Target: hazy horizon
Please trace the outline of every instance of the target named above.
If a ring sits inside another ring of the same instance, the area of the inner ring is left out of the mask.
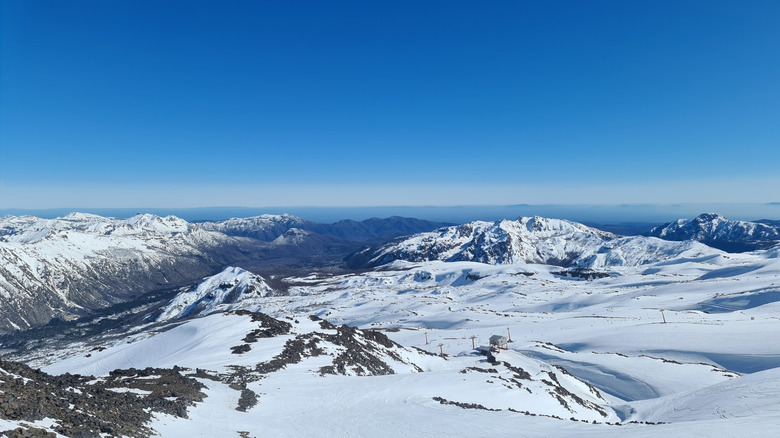
[[[780,203],[753,204],[749,203],[713,204],[698,203],[694,204],[655,205],[644,204],[624,205],[565,205],[561,204],[535,205],[471,205],[449,206],[381,206],[350,207],[282,206],[257,207],[223,206],[184,208],[98,208],[0,209],[0,216],[11,215],[31,215],[44,218],[57,218],[72,212],[90,213],[103,216],[125,218],[140,213],[149,213],[161,216],[174,215],[189,221],[221,220],[237,217],[249,217],[264,214],[290,214],[315,222],[330,223],[342,220],[363,220],[376,217],[383,218],[398,216],[450,223],[462,223],[477,220],[488,220],[515,219],[521,216],[541,216],[602,225],[616,225],[636,223],[647,224],[656,224],[693,217],[703,213],[717,213],[733,220],[780,220]]]

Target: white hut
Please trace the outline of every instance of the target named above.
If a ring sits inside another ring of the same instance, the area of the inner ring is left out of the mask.
[[[494,335],[490,337],[490,345],[491,349],[496,351],[501,349],[508,350],[508,339],[506,336],[498,335]]]

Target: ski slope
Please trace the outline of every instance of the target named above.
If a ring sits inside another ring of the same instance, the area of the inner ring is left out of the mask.
[[[120,341],[100,352],[74,350],[71,357],[43,368],[50,373],[72,372],[102,375],[115,368],[182,366],[224,376],[239,367],[249,367],[272,360],[293,336],[334,333],[308,318],[311,314],[335,324],[381,331],[397,344],[405,362],[394,362],[392,375],[322,374],[318,371],[334,363],[334,357],[350,348],[331,344],[324,355],[310,357],[246,383],[246,388],[257,394],[257,403],[246,412],[235,410],[242,393],[224,382],[203,379],[208,397],[190,410],[188,419],[159,414],[152,426],[161,436],[222,436],[246,431],[248,436],[607,436],[615,435],[648,436],[772,436],[780,425],[780,357],[776,340],[780,335],[780,260],[773,250],[739,254],[713,254],[668,260],[640,266],[616,266],[607,271],[609,277],[586,280],[569,275],[562,267],[536,264],[491,265],[473,262],[395,262],[365,273],[338,276],[319,274],[289,279],[287,296],[248,296],[240,308],[263,312],[294,325],[291,334],[261,339],[242,355],[230,352],[254,326],[245,315],[224,314],[217,305],[210,315],[184,320],[168,330]],[[496,354],[498,365],[491,364],[471,347],[485,344],[492,334],[512,335],[507,350]],[[553,379],[570,394],[565,405],[556,400]],[[520,380],[515,368],[529,373]]]

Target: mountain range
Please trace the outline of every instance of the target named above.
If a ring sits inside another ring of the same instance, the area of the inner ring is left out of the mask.
[[[209,231],[218,231],[226,235],[248,237],[265,241],[273,241],[291,229],[296,229],[320,235],[333,237],[341,240],[362,242],[388,239],[403,235],[409,235],[438,228],[449,224],[395,216],[384,219],[373,218],[362,221],[342,220],[332,224],[325,224],[312,222],[287,214],[281,215],[264,215],[247,218],[236,218],[220,221],[208,221],[198,222],[198,226]]]
[[[77,213],[56,219],[11,216],[0,219],[0,314],[6,321],[6,334],[0,334],[0,432],[8,436],[290,436],[502,435],[555,436],[760,435],[778,423],[780,357],[772,342],[780,333],[776,315],[780,299],[780,249],[767,223],[729,221],[715,214],[677,221],[655,229],[656,236],[621,236],[569,221],[538,217],[451,226],[400,218],[318,225],[286,214],[192,224],[179,218],[141,215],[121,220]],[[729,253],[706,243],[740,242],[768,248]]]
[[[364,245],[367,239],[376,242],[411,231],[418,232],[439,227],[438,223],[401,218],[373,219],[361,222],[344,221],[331,225],[313,223],[288,215],[264,216],[215,222],[190,223],[174,216],[162,217],[142,213],[127,219],[106,218],[92,214],[73,213],[57,219],[43,219],[30,216],[0,218],[0,329],[23,329],[46,323],[53,318],[68,319],[89,314],[97,309],[133,299],[149,292],[191,284],[204,276],[216,273],[230,265],[238,264],[263,272],[307,266],[327,267],[339,265],[343,257]],[[306,231],[303,227],[321,231]]]
[[[632,236],[622,237],[570,221],[537,217],[524,217],[513,221],[477,222],[444,228],[395,241],[379,247],[366,249],[349,257],[347,261],[351,267],[373,267],[397,260],[418,261],[440,260],[445,261],[473,261],[491,264],[533,263],[583,268],[604,268],[614,266],[634,266],[681,257],[697,257],[713,254],[718,251],[693,241],[671,242],[651,237]]]

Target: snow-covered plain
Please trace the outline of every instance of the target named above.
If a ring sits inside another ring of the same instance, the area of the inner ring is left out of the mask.
[[[71,357],[44,367],[44,372],[104,375],[115,368],[180,366],[205,369],[217,376],[273,359],[294,336],[326,336],[333,333],[308,317],[312,314],[331,322],[381,331],[400,346],[382,348],[377,354],[396,372],[387,376],[349,371],[340,376],[321,372],[344,347],[322,341],[324,352],[247,381],[247,388],[257,394],[258,403],[244,412],[235,409],[242,393],[222,382],[203,379],[208,397],[190,410],[188,419],[159,415],[152,426],[161,436],[279,436],[676,436],[775,436],[780,426],[780,261],[776,250],[739,254],[705,252],[637,266],[612,266],[607,277],[588,280],[572,277],[563,267],[536,264],[491,265],[473,262],[395,262],[365,273],[339,276],[319,275],[288,279],[288,295],[246,296],[239,307],[263,312],[293,325],[289,334],[257,339],[249,351],[237,354],[230,351],[258,324],[245,315],[216,313],[188,320],[151,336],[130,338],[101,351],[74,351]],[[471,347],[485,345],[493,334],[512,336],[507,350],[496,354],[499,364],[490,364]],[[360,346],[372,343],[358,336]],[[390,359],[390,350],[403,360]]]

